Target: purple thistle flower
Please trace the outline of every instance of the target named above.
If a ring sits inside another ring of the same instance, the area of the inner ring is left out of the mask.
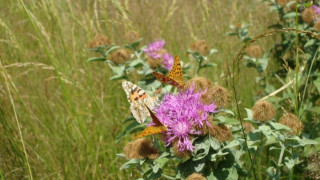
[[[194,92],[194,84],[189,90],[178,92],[180,93],[176,95],[172,94],[166,94],[159,106],[160,107],[155,108],[155,111],[160,121],[167,126],[168,130],[165,134],[165,141],[169,146],[173,141],[177,140],[178,142],[179,151],[189,150],[192,151],[195,149],[188,137],[194,134],[200,134],[200,132],[195,130],[195,127],[202,127],[205,123],[210,126],[208,119],[209,112],[214,113],[216,112],[216,106],[214,103],[207,105],[203,105],[200,101],[201,95],[205,92]]]
[[[315,14],[319,14],[320,12],[320,8],[318,6],[314,5],[312,5],[312,7],[314,10]]]
[[[149,44],[145,50],[144,48],[144,52],[150,57],[154,59],[162,58],[162,65],[169,70],[172,68],[174,60],[172,56],[167,53],[164,53],[160,51],[163,50],[164,44],[165,46],[165,41],[163,40],[158,40],[160,41],[155,41]]]
[[[161,58],[162,56],[162,55],[158,53],[156,53],[164,47],[165,43],[165,41],[163,40],[158,40],[160,41],[155,41],[149,44],[145,50],[144,48],[144,52],[149,56],[152,58],[157,59],[157,58]]]
[[[165,53],[162,58],[163,58],[163,62],[162,62],[165,68],[168,68],[166,69],[171,70],[172,67],[174,62],[174,58],[170,55],[171,54]]]

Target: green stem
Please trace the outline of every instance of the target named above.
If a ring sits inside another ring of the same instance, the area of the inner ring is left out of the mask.
[[[295,102],[296,104],[295,109],[296,113],[300,118],[299,113],[299,76],[298,78],[299,74],[299,49],[298,44],[299,46],[299,41],[298,32],[296,32],[296,65],[295,70],[296,84],[295,88],[296,94],[296,102]],[[296,0],[296,11],[295,9],[296,13],[296,29],[298,29],[298,0]]]
[[[309,78],[312,70],[313,65],[318,53],[319,47],[318,47],[313,57],[308,73],[306,81],[304,88],[304,89],[301,101],[300,108],[301,109],[302,109],[303,101],[304,100],[307,87]]]
[[[282,142],[279,142],[281,146],[281,150],[277,166],[277,170],[276,177],[278,180],[280,179],[281,172],[280,171],[281,164],[283,157],[285,149],[284,143],[283,145]]]
[[[199,75],[200,69],[201,71],[202,64],[202,60],[199,60],[197,72],[196,74]]]

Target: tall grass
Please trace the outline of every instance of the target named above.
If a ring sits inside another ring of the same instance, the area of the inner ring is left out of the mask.
[[[121,151],[126,139],[115,145],[115,136],[123,129],[123,121],[129,114],[127,101],[119,83],[109,81],[110,74],[105,64],[88,63],[84,60],[93,55],[88,52],[88,42],[97,33],[106,34],[115,44],[121,44],[125,42],[124,35],[126,31],[133,29],[139,32],[146,43],[158,38],[166,39],[166,47],[171,54],[177,54],[186,62],[186,50],[195,39],[205,39],[211,47],[218,49],[219,53],[210,60],[218,64],[220,68],[203,71],[201,75],[208,77],[218,83],[223,85],[228,84],[229,80],[226,75],[226,69],[241,47],[241,42],[237,42],[234,38],[223,36],[228,30],[228,25],[240,22],[250,22],[255,24],[251,34],[261,34],[275,19],[266,6],[257,1],[244,0],[230,1],[168,1],[130,1],[126,0],[116,1],[90,0],[92,1],[49,0],[29,1],[25,0],[20,2],[5,0],[0,12],[0,59],[1,63],[0,106],[0,175],[8,179],[32,178],[37,179],[91,179],[95,178],[104,179],[131,179],[135,172],[120,171],[119,168],[124,161],[115,155]],[[246,88],[251,89],[255,86],[253,76],[256,72],[248,73],[245,68],[239,83],[246,84]],[[240,103],[250,105],[252,101],[253,90],[240,93]],[[272,39],[258,43],[265,47],[275,40]]]

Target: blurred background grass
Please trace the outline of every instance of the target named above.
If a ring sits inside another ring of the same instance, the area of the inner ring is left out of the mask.
[[[52,64],[31,24],[25,11],[19,1],[2,0],[0,8],[0,67],[1,71],[0,82],[0,176],[9,179],[20,179],[29,178],[27,164],[20,138],[16,119],[20,123],[22,136],[24,141],[33,178],[42,179],[131,179],[136,172],[120,171],[120,166],[125,160],[116,156],[129,139],[122,140],[119,144],[115,144],[115,136],[123,130],[123,120],[131,114],[128,110],[129,105],[119,82],[107,80],[111,74],[106,65],[102,63],[87,63],[86,59],[95,55],[88,51],[89,42],[96,34],[101,33],[109,37],[114,44],[125,44],[125,33],[130,30],[136,30],[143,38],[143,44],[159,39],[166,39],[166,48],[171,54],[180,56],[183,61],[188,62],[186,51],[195,40],[205,39],[211,48],[215,48],[219,50],[209,61],[219,64],[217,68],[203,71],[202,75],[209,78],[218,84],[225,85],[226,67],[236,55],[243,44],[237,38],[225,36],[230,24],[245,23],[254,24],[249,30],[252,35],[257,35],[267,31],[267,26],[277,21],[276,15],[270,12],[268,6],[256,0],[235,0],[213,1],[204,0],[198,1],[166,0],[162,1],[154,0],[133,1],[125,0],[118,1],[98,0],[81,1],[61,0],[24,0],[33,20],[36,24],[53,60]],[[241,91],[241,99],[244,106],[251,107],[254,101],[252,97],[255,89],[255,71],[243,67],[241,80],[239,88],[246,89]],[[257,43],[265,50],[275,42],[275,38],[263,40]],[[54,66],[62,79],[62,83],[54,72]],[[12,95],[12,104],[8,92]],[[15,110],[17,115],[15,119]]]

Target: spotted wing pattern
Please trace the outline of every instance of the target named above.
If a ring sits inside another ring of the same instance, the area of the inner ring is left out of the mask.
[[[130,109],[132,114],[139,123],[140,123],[144,122],[146,118],[150,116],[150,114],[147,108],[145,107],[147,106],[152,109],[155,105],[155,99],[149,96],[146,92],[136,85],[128,81],[123,81],[122,84],[122,86],[127,96],[127,98],[130,104]]]
[[[180,84],[180,85],[184,84],[184,82],[182,70],[180,60],[178,56],[175,56],[174,63],[174,64],[171,70],[170,69],[169,78],[170,78],[174,80]]]
[[[169,73],[169,76],[166,76],[162,74],[156,73],[158,72],[153,72],[153,73],[160,82],[168,84],[174,86],[174,87],[183,88],[184,84],[184,82],[182,70],[179,58],[178,56],[175,56],[174,64],[172,68]]]
[[[141,132],[137,135],[136,134],[135,138],[139,138],[145,136],[161,133],[167,131],[167,127],[161,123],[159,119],[155,116],[153,112],[146,106],[147,109],[151,116],[152,120],[155,125],[151,126],[148,127]]]

